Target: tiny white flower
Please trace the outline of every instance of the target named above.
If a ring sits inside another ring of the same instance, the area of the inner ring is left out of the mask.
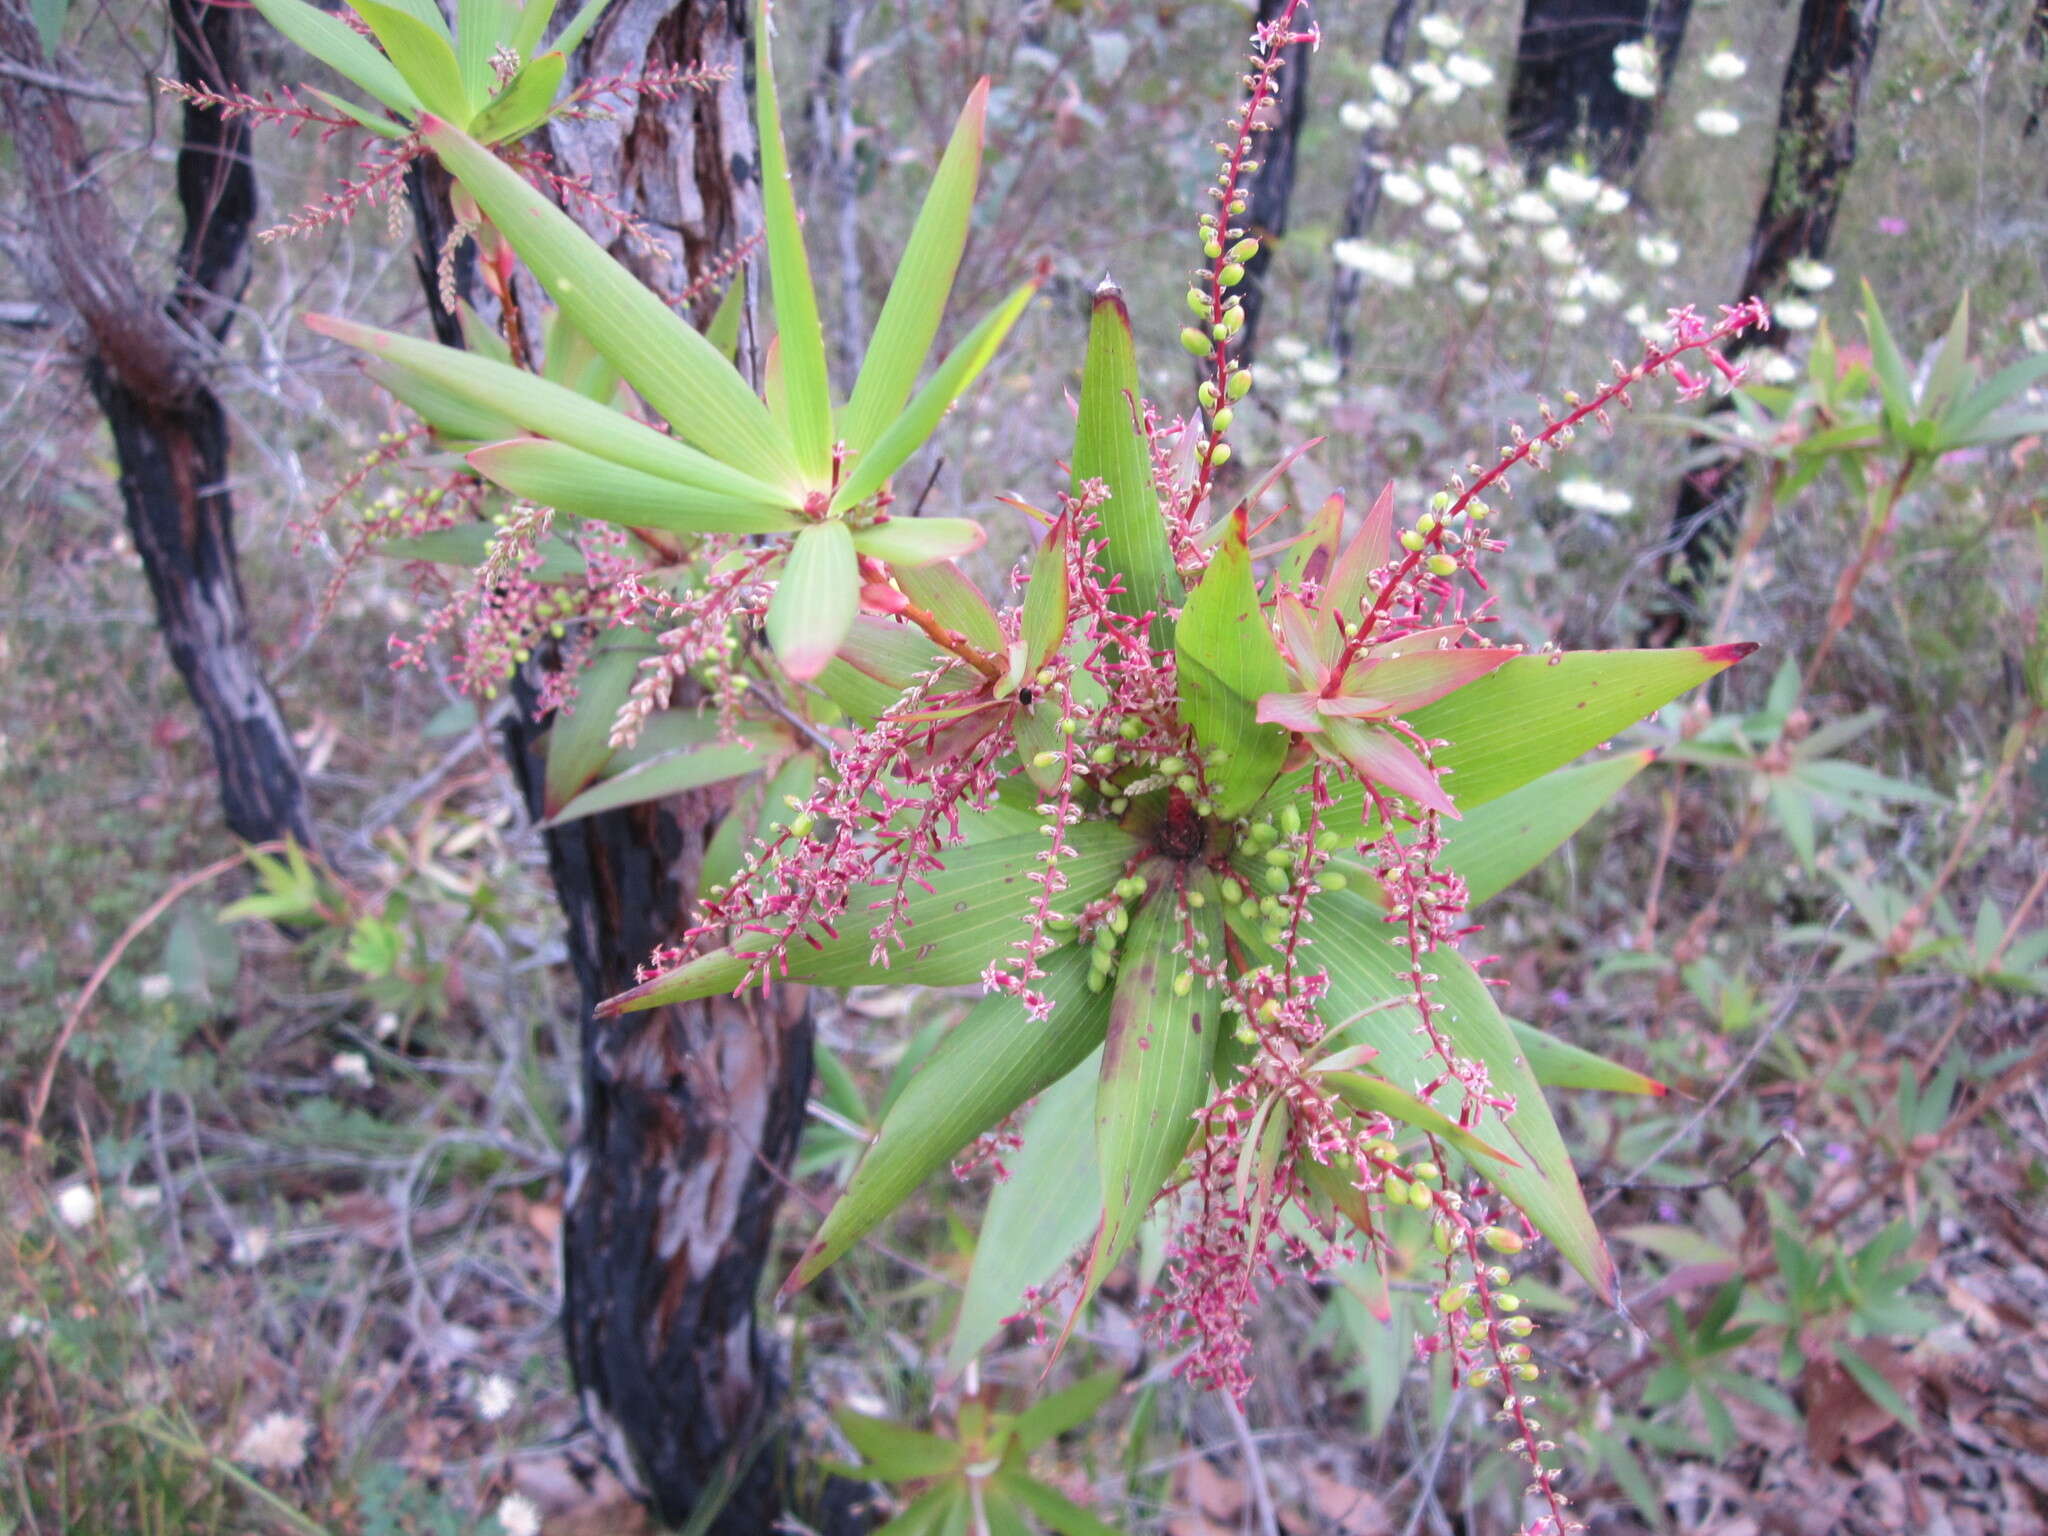
[[[542,1519],[538,1507],[524,1495],[515,1493],[509,1495],[498,1504],[495,1519],[506,1536],[538,1536],[542,1529]]]
[[[363,1087],[369,1087],[372,1081],[370,1069],[366,1056],[362,1052],[344,1051],[335,1054],[330,1064],[330,1070],[333,1076],[341,1081]]]
[[[1491,258],[1486,248],[1469,230],[1458,235],[1452,246],[1453,257],[1460,265],[1482,271],[1491,265]]]
[[[1374,92],[1384,102],[1396,108],[1410,105],[1414,96],[1414,90],[1408,80],[1399,72],[1383,63],[1375,62],[1369,67],[1368,78]]]
[[[381,1042],[390,1040],[398,1033],[399,1023],[397,1014],[392,1011],[384,1011],[379,1014],[374,1022],[373,1031],[375,1038]]]
[[[1447,76],[1466,87],[1477,90],[1490,86],[1495,80],[1495,71],[1483,61],[1466,54],[1453,54],[1445,60],[1444,67]]]
[[[1373,126],[1372,116],[1368,108],[1358,102],[1346,101],[1340,106],[1338,114],[1340,124],[1349,131],[1363,133]]]
[[[1722,138],[1736,134],[1741,129],[1741,120],[1737,114],[1722,107],[1708,107],[1696,113],[1693,120],[1695,128],[1701,133],[1711,137]]]
[[[1297,365],[1297,373],[1303,382],[1313,387],[1323,387],[1337,383],[1341,371],[1334,362],[1328,359],[1311,357],[1303,360]]]
[[[1425,166],[1422,172],[1422,179],[1432,193],[1444,201],[1459,204],[1469,203],[1470,193],[1463,178],[1449,166],[1433,162]]]
[[[1276,338],[1269,344],[1269,349],[1273,355],[1284,361],[1296,361],[1306,356],[1309,350],[1308,343],[1297,337],[1284,335]]]
[[[168,999],[174,991],[173,979],[167,974],[159,972],[150,974],[141,978],[138,984],[138,992],[143,1002],[156,1003]]]
[[[1552,226],[1541,231],[1537,238],[1537,249],[1544,259],[1555,265],[1564,266],[1576,264],[1579,258],[1578,249],[1570,231],[1560,226]]]
[[[1395,129],[1399,126],[1401,119],[1399,110],[1388,102],[1376,98],[1367,108],[1367,112],[1371,126],[1386,131]]]
[[[1455,20],[1442,14],[1434,13],[1423,17],[1417,23],[1417,31],[1430,46],[1444,50],[1456,49],[1464,40],[1464,30]]]
[[[1384,195],[1393,201],[1406,206],[1420,205],[1428,195],[1422,184],[1406,173],[1397,171],[1386,175],[1381,182]]]
[[[10,1340],[16,1340],[46,1331],[42,1320],[26,1313],[15,1313],[9,1318],[5,1330],[6,1337]]]
[[[1680,257],[1680,248],[1676,241],[1664,236],[1646,235],[1638,238],[1636,245],[1637,254],[1647,264],[1659,268],[1673,266]]]
[[[1592,205],[1595,212],[1605,215],[1618,213],[1627,208],[1630,202],[1630,194],[1624,189],[1608,184],[1603,183]]]
[[[1641,99],[1652,99],[1658,94],[1658,83],[1653,75],[1630,69],[1617,68],[1613,74],[1613,82],[1617,89],[1627,95]]]
[[[486,1376],[477,1384],[474,1399],[477,1415],[487,1422],[495,1422],[505,1417],[516,1403],[516,1391],[511,1381],[502,1374],[493,1373]]]
[[[1633,499],[1626,492],[1606,486],[1587,477],[1580,476],[1564,480],[1557,485],[1555,493],[1559,500],[1572,507],[1609,516],[1624,515],[1633,509]]]
[[[1486,159],[1478,149],[1461,143],[1449,146],[1445,152],[1445,159],[1451,169],[1462,177],[1476,177],[1486,169]]]
[[[93,1221],[98,1211],[98,1200],[93,1190],[85,1183],[75,1183],[66,1187],[56,1196],[55,1207],[58,1215],[65,1224],[75,1229],[85,1227]]]
[[[1506,204],[1505,211],[1510,218],[1527,224],[1538,225],[1555,223],[1558,216],[1554,207],[1541,195],[1533,191],[1524,191],[1516,195]]]
[[[1585,174],[1565,165],[1551,165],[1545,174],[1544,190],[1561,203],[1573,206],[1589,204],[1599,195],[1602,184],[1598,177]]]
[[[254,1423],[243,1435],[234,1452],[234,1459],[261,1470],[290,1471],[302,1466],[306,1456],[306,1443],[312,1428],[305,1419],[283,1412],[273,1412]]]
[[[1471,307],[1478,307],[1488,300],[1491,291],[1488,285],[1468,277],[1459,277],[1453,284],[1454,291],[1461,301]]]
[[[271,1248],[272,1236],[268,1229],[250,1226],[238,1229],[231,1237],[228,1257],[231,1264],[244,1268],[252,1268],[261,1263]]]
[[[155,1185],[140,1185],[123,1188],[120,1193],[121,1204],[130,1211],[143,1211],[155,1209],[161,1206],[163,1195],[162,1189]]]
[[[1584,324],[1588,317],[1588,310],[1584,304],[1574,301],[1559,304],[1554,312],[1558,322],[1567,327],[1576,327]]]
[[[1798,377],[1799,369],[1791,359],[1780,353],[1771,352],[1756,369],[1763,382],[1775,385],[1782,385],[1792,382]]]
[[[1605,307],[1619,302],[1624,292],[1623,285],[1610,275],[1595,269],[1582,269],[1572,275],[1567,289],[1571,296],[1586,298]]]
[[[1438,106],[1448,106],[1457,102],[1463,93],[1464,87],[1456,80],[1446,76],[1437,84],[1428,88],[1427,97],[1430,104]]]
[[[1332,255],[1339,264],[1363,274],[1389,287],[1407,289],[1413,286],[1416,273],[1413,259],[1400,253],[1356,239],[1343,239],[1333,243]]]
[[[1434,89],[1446,83],[1448,78],[1434,61],[1425,59],[1417,61],[1409,66],[1408,75],[1417,84],[1427,89]]]
[[[1432,201],[1422,215],[1423,222],[1432,229],[1447,234],[1455,234],[1464,228],[1464,217],[1454,208],[1442,201]]]
[[[1640,40],[1626,42],[1616,45],[1612,52],[1612,61],[1616,71],[1629,71],[1654,77],[1660,67],[1658,53],[1653,39],[1645,38]]]
[[[1742,77],[1747,71],[1746,61],[1738,54],[1724,46],[1707,57],[1702,64],[1703,71],[1709,78],[1719,81],[1731,81]]]
[[[1816,260],[1802,257],[1791,260],[1787,266],[1787,277],[1793,285],[1809,292],[1821,292],[1832,285],[1836,274],[1830,266]]]
[[[1816,306],[1804,300],[1794,298],[1785,300],[1772,307],[1772,319],[1776,323],[1793,330],[1811,329],[1820,320],[1820,312]]]

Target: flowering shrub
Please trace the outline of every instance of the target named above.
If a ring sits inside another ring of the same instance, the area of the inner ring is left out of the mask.
[[[1238,223],[1286,48],[1309,40],[1290,9],[1255,34],[1246,95],[1222,143],[1180,341],[1201,374],[1193,408],[1182,414],[1143,399],[1132,322],[1117,288],[1094,294],[1069,473],[1044,509],[1015,503],[1044,533],[995,602],[956,563],[983,541],[979,522],[902,510],[893,480],[992,356],[1036,286],[1021,284],[919,383],[969,227],[984,94],[969,98],[845,402],[835,396],[781,137],[766,17],[756,27],[770,291],[777,334],[758,394],[731,362],[720,325],[701,335],[631,277],[479,137],[428,111],[415,126],[474,204],[489,262],[523,261],[559,308],[544,327],[507,302],[503,341],[460,352],[331,318],[317,328],[372,353],[378,375],[471,470],[447,494],[498,519],[470,612],[492,615],[483,686],[551,639],[591,662],[579,696],[554,692],[547,800],[557,816],[766,770],[770,811],[732,820],[708,864],[690,948],[658,957],[611,1013],[787,982],[846,987],[878,977],[987,994],[906,1085],[789,1283],[808,1283],[946,1164],[1013,1146],[1010,1118],[1043,1093],[1092,1153],[1079,1251],[983,1252],[1006,1311],[1067,1306],[1068,1327],[1158,1210],[1172,1232],[1154,1323],[1193,1380],[1244,1395],[1246,1310],[1263,1284],[1386,1255],[1388,1222],[1420,1216],[1441,1259],[1431,1336],[1464,1381],[1497,1392],[1514,1451],[1529,1464],[1544,1533],[1569,1524],[1525,1386],[1537,1374],[1509,1264],[1543,1238],[1604,1298],[1613,1272],[1542,1091],[1545,1081],[1656,1092],[1655,1084],[1508,1022],[1471,958],[1472,908],[1560,844],[1645,761],[1640,754],[1572,768],[1572,761],[1748,653],[1741,644],[1682,651],[1533,653],[1500,638],[1485,573],[1515,476],[1543,468],[1660,377],[1689,398],[1736,374],[1717,349],[1767,317],[1754,301],[1707,321],[1689,309],[1595,390],[1568,393],[1421,507],[1400,508],[1390,487],[1356,520],[1339,494],[1298,523],[1280,502],[1281,471],[1237,479],[1230,432],[1255,379],[1236,353],[1245,265],[1259,245]],[[717,706],[701,717],[672,707],[681,679],[701,681]],[[1596,207],[1607,191],[1580,175],[1552,192]],[[1535,226],[1538,194],[1521,190],[1504,215]],[[1482,84],[1452,56],[1442,79]],[[665,431],[622,400],[622,380]]]

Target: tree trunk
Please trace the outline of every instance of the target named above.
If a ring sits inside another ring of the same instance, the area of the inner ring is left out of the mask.
[[[599,1019],[595,1004],[629,987],[654,948],[683,937],[704,850],[732,801],[714,790],[591,816],[544,834],[581,998],[581,1124],[565,1170],[563,1318],[567,1351],[584,1410],[620,1477],[669,1525],[690,1522],[707,1536],[752,1536],[773,1529],[791,1504],[778,1349],[757,1324],[760,1285],[803,1118],[811,1068],[812,1022],[801,988]],[[746,7],[731,0],[616,0],[578,53],[577,77],[629,76],[692,63],[728,68],[732,78],[704,92],[632,98],[612,116],[552,122],[547,147],[561,173],[586,178],[602,203],[631,212],[656,238],[661,256],[636,247],[586,207],[569,210],[654,286],[676,292],[713,269],[762,227],[757,162],[746,89]],[[440,251],[451,226],[444,173],[429,168],[412,184],[422,280],[444,341],[451,321],[437,295]],[[548,720],[535,717],[533,689],[524,686],[504,728],[504,747],[534,816],[540,815]],[[752,325],[743,327],[743,366],[755,355]],[[714,295],[704,295],[694,319],[707,322]],[[467,290],[471,269],[457,265],[457,284]],[[825,1525],[850,1529],[843,1510]]]
[[[1824,257],[1856,151],[1856,114],[1879,39],[1884,0],[1803,0],[1795,40],[1782,86],[1773,160],[1752,235],[1738,297],[1782,298],[1793,262]],[[1729,555],[1748,487],[1741,459],[1720,454],[1687,474],[1680,483],[1669,524],[1671,549],[1663,569],[1663,589],[1648,616],[1642,639],[1651,644],[1672,644],[1691,633],[1719,569]],[[1731,344],[1731,353],[1783,346],[1784,332],[1750,331]],[[1712,452],[1712,440],[1698,436],[1690,441],[1693,456]]]
[[[1527,168],[1535,172],[1581,148],[1605,179],[1625,181],[1638,164],[1655,121],[1657,100],[1624,93],[1615,82],[1614,48],[1624,43],[1653,39],[1660,59],[1660,87],[1669,82],[1689,16],[1690,0],[1526,0],[1507,108],[1507,138]]]
[[[1310,46],[1304,42],[1287,47],[1278,77],[1276,98],[1269,109],[1274,116],[1269,129],[1254,140],[1253,156],[1260,164],[1252,176],[1243,227],[1260,241],[1260,248],[1247,264],[1241,290],[1245,321],[1234,354],[1240,363],[1248,366],[1255,356],[1266,288],[1266,279],[1275,251],[1288,228],[1292,193],[1297,173],[1298,145],[1308,106]],[[1272,25],[1288,8],[1288,0],[1258,0],[1257,21],[1260,26]],[[1304,30],[1305,10],[1297,19],[1296,30]]]
[[[225,415],[204,374],[226,333],[248,273],[247,239],[256,199],[245,124],[187,106],[176,174],[184,225],[175,288],[167,300],[151,292],[125,258],[130,234],[100,189],[80,131],[61,95],[9,78],[0,81],[0,96],[52,294],[76,316],[86,377],[112,431],[125,516],[144,566],[168,650],[200,713],[217,768],[225,818],[237,836],[254,842],[289,836],[308,848],[318,844],[297,754],[251,637],[237,564]],[[181,79],[226,90],[239,74],[238,10],[199,0],[170,0],[167,7]],[[34,71],[42,62],[36,31],[20,0],[0,0],[0,57]]]
[[[1381,164],[1385,134],[1377,124],[1367,129],[1361,139],[1357,163],[1346,201],[1338,236],[1340,240],[1363,239],[1371,229],[1381,203],[1384,174]],[[1341,263],[1333,263],[1333,286],[1325,339],[1342,374],[1348,374],[1355,343],[1350,317],[1362,287],[1362,273]],[[1405,62],[1409,32],[1418,0],[1395,0],[1382,35],[1380,63],[1398,72]]]

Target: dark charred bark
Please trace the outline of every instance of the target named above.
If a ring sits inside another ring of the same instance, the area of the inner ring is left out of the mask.
[[[1369,127],[1363,135],[1337,238],[1361,239],[1371,230],[1381,202],[1384,174],[1379,164],[1385,135],[1378,126]],[[1355,343],[1350,317],[1362,287],[1362,273],[1340,263],[1333,263],[1333,286],[1325,339],[1341,372],[1348,373]],[[1404,63],[1417,0],[1395,0],[1382,36],[1380,63],[1398,72]]]
[[[255,842],[288,836],[311,848],[318,845],[298,757],[250,632],[236,557],[233,504],[227,489],[229,439],[225,415],[204,374],[225,336],[248,273],[247,242],[256,199],[245,124],[187,106],[176,176],[184,224],[175,285],[167,300],[142,281],[123,255],[131,243],[97,184],[82,136],[62,97],[31,85],[0,79],[0,104],[14,142],[51,295],[74,314],[85,375],[111,428],[126,519],[143,562],[168,650],[200,713],[217,768],[225,818],[236,835]],[[179,77],[225,91],[239,75],[239,11],[200,0],[168,0]],[[0,0],[0,55],[33,69],[42,59],[34,28],[19,0]]]
[[[1624,93],[1615,82],[1614,49],[1621,44],[1652,38],[1658,51],[1662,85],[1669,82],[1689,16],[1690,0],[1526,0],[1507,108],[1507,139],[1528,169],[1537,170],[1582,149],[1604,178],[1625,181],[1640,160],[1655,122],[1657,101]]]
[[[563,1319],[568,1356],[585,1412],[620,1476],[669,1525],[690,1521],[708,1536],[751,1536],[773,1529],[794,1503],[780,1404],[779,1350],[757,1324],[760,1287],[802,1122],[811,1069],[812,1021],[801,988],[601,1019],[595,1005],[629,987],[654,948],[683,939],[705,847],[731,805],[728,795],[708,791],[588,817],[544,834],[581,998],[581,1125],[566,1167]],[[581,76],[641,76],[670,64],[702,63],[730,69],[730,81],[666,101],[643,95],[611,117],[550,124],[548,148],[561,171],[587,179],[599,202],[632,213],[664,249],[658,256],[625,239],[589,206],[569,210],[655,287],[679,292],[760,229],[758,173],[745,80],[746,8],[732,0],[617,0],[576,60]],[[451,217],[444,174],[430,167],[412,182],[420,273],[441,339],[462,341],[439,291]],[[534,690],[524,686],[504,727],[504,748],[534,815],[540,817],[548,721],[534,714]],[[841,1501],[817,1529],[859,1530]],[[458,294],[471,296],[474,267],[459,264],[451,274]],[[705,323],[716,295],[705,295],[695,318]]]
[[[1803,0],[1795,40],[1782,86],[1774,156],[1750,242],[1744,275],[1736,296],[1782,297],[1794,261],[1824,257],[1856,153],[1856,114],[1879,39],[1884,0]],[[1683,478],[1674,501],[1662,589],[1645,622],[1644,643],[1670,645],[1692,633],[1705,598],[1731,551],[1749,485],[1740,458],[1712,454],[1712,440],[1697,436],[1690,444],[1694,458],[1712,455]],[[1732,343],[1734,353],[1782,345],[1779,332],[1751,332]]]
[[[1297,174],[1298,146],[1308,107],[1310,45],[1304,41],[1285,48],[1274,100],[1268,106],[1268,128],[1254,140],[1253,156],[1259,165],[1252,177],[1242,226],[1260,241],[1260,248],[1247,264],[1241,289],[1245,320],[1234,354],[1245,365],[1255,357],[1269,270],[1277,248],[1288,229],[1292,194]],[[1259,0],[1257,25],[1270,26],[1288,9],[1288,0]],[[1310,14],[1306,8],[1296,14],[1294,30],[1306,33]]]

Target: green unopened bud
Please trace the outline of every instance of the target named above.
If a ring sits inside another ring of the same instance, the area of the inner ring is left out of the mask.
[[[1302,820],[1298,808],[1291,803],[1282,806],[1278,814],[1278,822],[1282,831],[1290,837],[1298,835],[1302,827]]]
[[[1247,837],[1254,846],[1261,849],[1271,845],[1278,840],[1279,834],[1277,828],[1269,821],[1261,821],[1252,824],[1248,830]]]
[[[1294,850],[1284,846],[1276,846],[1266,850],[1262,857],[1266,864],[1284,867],[1291,865],[1295,857]]]
[[[1399,541],[1404,548],[1412,552],[1418,552],[1424,548],[1426,541],[1420,533],[1412,529],[1402,530],[1399,536]]]
[[[1531,1335],[1536,1327],[1533,1320],[1525,1316],[1515,1316],[1505,1320],[1502,1326],[1511,1335],[1518,1338],[1525,1338]]]
[[[1229,258],[1232,263],[1242,263],[1247,262],[1256,255],[1260,247],[1257,238],[1248,237],[1238,241],[1230,250]]]
[[[1412,1177],[1419,1180],[1435,1180],[1441,1176],[1441,1169],[1432,1162],[1424,1161],[1412,1165]]]
[[[1226,288],[1234,286],[1243,280],[1245,273],[1243,265],[1235,261],[1222,268],[1218,276],[1218,281]]]
[[[1119,906],[1110,915],[1109,924],[1114,933],[1119,936],[1125,934],[1129,928],[1130,920],[1128,909]]]
[[[1207,903],[1206,895],[1200,890],[1192,890],[1187,893],[1186,901],[1189,908],[1198,910],[1204,908]]]
[[[1033,759],[1033,766],[1041,768],[1050,767],[1060,762],[1061,754],[1052,750],[1045,750],[1035,753]]]
[[[1177,776],[1174,781],[1174,787],[1183,794],[1193,796],[1199,789],[1199,780],[1192,773],[1184,773]]]
[[[1450,555],[1439,553],[1429,556],[1425,563],[1431,573],[1440,577],[1448,577],[1456,573],[1459,568],[1458,561]]]
[[[1200,384],[1198,391],[1198,398],[1204,410],[1215,410],[1220,400],[1217,388],[1213,381],[1205,381]]]
[[[1342,871],[1330,870],[1318,874],[1318,882],[1324,891],[1341,892],[1348,888],[1349,879]]]
[[[1092,993],[1100,993],[1105,989],[1106,981],[1106,974],[1092,971],[1087,978],[1087,989]]]
[[[1447,1288],[1440,1297],[1438,1302],[1439,1310],[1446,1315],[1458,1313],[1470,1298],[1472,1293],[1470,1285],[1460,1284]]]
[[[1235,335],[1243,326],[1245,322],[1245,311],[1240,305],[1226,310],[1223,323],[1227,335]]]
[[[1227,342],[1232,332],[1230,326],[1223,322],[1218,322],[1210,327],[1209,333],[1212,344],[1210,348],[1205,348],[1205,355],[1208,350],[1213,350],[1213,346]]]
[[[1493,1296],[1494,1303],[1498,1310],[1506,1312],[1518,1312],[1522,1304],[1520,1298],[1512,1293],[1502,1292]]]
[[[1212,465],[1220,467],[1228,462],[1233,455],[1233,450],[1229,442],[1212,442],[1208,455],[1209,461]]]
[[[1241,917],[1248,922],[1256,921],[1260,915],[1259,902],[1254,898],[1247,896],[1238,908]]]
[[[1409,1198],[1412,1206],[1419,1210],[1428,1210],[1433,1203],[1434,1198],[1428,1188],[1420,1183],[1411,1184]]]
[[[1258,1016],[1262,1022],[1269,1024],[1277,1022],[1281,1013],[1281,1007],[1277,1000],[1268,998],[1259,1005]]]
[[[1133,717],[1126,717],[1119,722],[1118,733],[1124,740],[1135,740],[1143,734],[1144,728],[1142,722]]]
[[[1240,1024],[1234,1032],[1234,1038],[1238,1043],[1248,1046],[1257,1045],[1259,1038],[1256,1031],[1250,1024]]]
[[[1267,885],[1276,892],[1287,890],[1291,883],[1291,875],[1285,867],[1268,867],[1265,876]]]
[[[1190,310],[1197,316],[1206,319],[1210,311],[1210,299],[1198,289],[1190,288],[1186,296]]]
[[[1117,755],[1117,750],[1113,745],[1105,743],[1095,747],[1091,753],[1091,761],[1098,765],[1106,765],[1114,761]]]
[[[1277,925],[1268,925],[1261,930],[1261,939],[1268,947],[1277,948],[1284,942],[1286,936],[1284,929]]]
[[[1218,434],[1227,431],[1234,420],[1234,412],[1229,406],[1214,411],[1211,422],[1212,430]]]
[[[1174,994],[1179,997],[1187,997],[1192,990],[1193,980],[1192,973],[1182,972],[1175,976],[1172,986]]]
[[[1204,243],[1204,253],[1211,261],[1220,258],[1223,254],[1223,248],[1217,239],[1211,238]]]
[[[1227,904],[1235,905],[1244,899],[1244,890],[1241,884],[1234,878],[1226,878],[1222,881],[1220,889],[1222,897]]]
[[[792,819],[789,829],[793,836],[800,838],[807,837],[815,824],[815,817],[809,812],[802,812]]]
[[[1426,513],[1417,519],[1416,528],[1417,532],[1426,537],[1433,533],[1438,525],[1436,517]]]
[[[1431,510],[1440,513],[1448,509],[1453,499],[1448,492],[1440,490],[1433,495],[1430,502]]]
[[[1186,351],[1197,357],[1209,355],[1213,346],[1212,340],[1208,333],[1195,327],[1185,327],[1180,334],[1181,343]]]
[[[1186,760],[1176,755],[1166,757],[1160,760],[1157,766],[1160,773],[1169,776],[1175,776],[1185,771],[1187,767]]]
[[[1498,1226],[1492,1226],[1485,1229],[1482,1235],[1484,1241],[1497,1252],[1505,1254],[1517,1254],[1523,1251],[1525,1244],[1521,1235],[1511,1230]]]
[[[1249,366],[1241,366],[1231,374],[1226,385],[1225,394],[1230,401],[1235,402],[1242,400],[1253,388],[1253,372]]]
[[[1534,1382],[1539,1378],[1540,1372],[1538,1367],[1532,1363],[1525,1363],[1514,1367],[1514,1374],[1522,1382]]]

